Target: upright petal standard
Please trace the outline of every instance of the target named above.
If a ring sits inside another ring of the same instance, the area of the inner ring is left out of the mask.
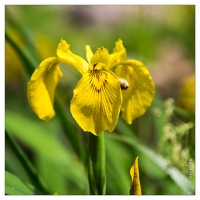
[[[121,110],[123,119],[128,123],[131,124],[133,120],[143,114],[151,103],[155,92],[155,85],[146,67],[141,62],[134,60],[125,60],[126,56],[126,52],[122,40],[118,39],[111,55],[105,47],[98,48],[94,54],[93,53],[89,45],[86,45],[86,55],[87,61],[79,56],[71,52],[70,46],[65,40],[61,39],[57,49],[57,56],[45,59],[34,72],[27,86],[27,94],[29,103],[32,109],[40,119],[47,121],[51,119],[55,114],[53,107],[55,89],[62,75],[59,67],[59,63],[63,63],[72,66],[82,74],[82,77],[74,90],[71,102],[70,109],[73,117],[81,128],[85,131],[92,132],[95,136],[106,130],[113,131],[117,123]],[[128,83],[125,88],[122,87],[121,79]],[[115,73],[111,70],[115,68]]]

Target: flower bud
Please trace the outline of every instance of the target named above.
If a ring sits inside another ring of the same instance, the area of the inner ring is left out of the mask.
[[[120,84],[121,89],[124,90],[128,89],[129,85],[129,84],[125,79],[121,78],[119,78]]]

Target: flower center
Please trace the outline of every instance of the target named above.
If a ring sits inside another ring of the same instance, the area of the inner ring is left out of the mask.
[[[89,78],[90,84],[92,89],[99,93],[103,90],[108,82],[108,76],[105,70],[90,70],[89,73]]]

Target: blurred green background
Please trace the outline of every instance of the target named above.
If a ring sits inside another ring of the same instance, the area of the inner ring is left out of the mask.
[[[124,6],[92,5],[5,5],[5,30],[6,34],[5,47],[5,126],[6,130],[5,151],[5,194],[12,194],[89,194],[89,186],[87,176],[87,157],[88,133],[84,133],[71,116],[69,105],[75,87],[81,75],[74,69],[65,65],[61,65],[61,69],[64,75],[59,83],[56,92],[56,116],[48,123],[41,121],[32,111],[27,101],[26,87],[34,68],[45,58],[56,56],[56,48],[61,38],[65,39],[71,46],[72,52],[85,58],[85,45],[89,44],[94,52],[98,47],[105,46],[111,53],[117,39],[121,38],[126,49],[128,58],[139,60],[144,63],[151,73],[156,86],[156,94],[152,104],[144,115],[134,121],[132,125],[128,125],[120,118],[114,133],[105,132],[106,154],[106,167],[107,177],[106,194],[121,195],[128,195],[131,181],[129,171],[136,156],[139,156],[139,164],[142,194],[147,195],[155,195],[194,194],[195,178],[195,33],[195,5],[184,6],[166,5],[128,5]],[[14,146],[18,149],[26,160],[29,167],[23,164]],[[27,168],[31,168],[36,176],[31,178]],[[78,143],[72,141],[69,136],[74,134]]]

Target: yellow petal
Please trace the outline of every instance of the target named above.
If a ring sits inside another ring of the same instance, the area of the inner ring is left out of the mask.
[[[108,64],[107,63],[109,62],[110,58],[109,54],[107,49],[103,47],[99,48],[97,50],[90,60],[91,64],[94,65],[98,63]]]
[[[131,180],[130,194],[133,195],[141,195],[141,189],[140,180],[139,173],[138,160],[138,156],[137,156],[134,162],[134,164],[131,168],[130,170]]]
[[[43,62],[41,62],[39,66],[34,72],[31,77],[31,79],[28,83],[27,88],[27,95],[29,103],[32,109],[36,114],[39,118],[45,121],[49,121],[55,114],[53,107],[55,89],[59,81],[62,76],[62,72],[61,72],[59,67],[57,58],[53,57],[45,59]]]
[[[90,46],[88,45],[85,46],[86,50],[86,57],[89,64],[90,64],[90,60],[93,56],[93,53]]]
[[[121,55],[120,56],[122,60],[126,58],[126,50],[123,45],[123,41],[121,39],[117,39],[119,40],[115,43],[115,46],[113,50],[113,53],[120,52]]]
[[[193,74],[186,78],[186,79],[179,92],[178,93],[179,95],[177,101],[177,105],[193,113],[195,113],[195,75]]]
[[[74,95],[71,101],[71,105],[70,107],[72,115],[82,129],[85,131],[91,132],[95,135],[101,134],[100,133],[105,130],[113,131],[117,123],[119,115],[122,99],[121,92],[119,84],[119,79],[114,73],[109,70],[91,70],[85,73],[77,85],[74,91]]]
[[[122,92],[123,98],[122,108],[121,109],[123,113],[122,114],[122,118],[125,119],[128,124],[131,124],[134,119],[144,114],[147,108],[151,103],[153,99],[155,92],[155,86],[151,76],[150,76],[149,72],[145,66],[141,62],[134,60],[126,60],[128,61],[119,62],[122,64],[116,67],[116,73],[120,78],[124,78],[129,84],[129,88],[127,90],[123,90]]]
[[[126,57],[126,50],[123,45],[123,43],[121,39],[117,39],[119,40],[115,43],[115,46],[113,50],[113,52],[114,53],[110,54],[110,62],[108,66],[108,69],[112,69],[111,68],[116,66],[116,65],[119,61],[123,61]]]
[[[81,57],[72,53],[70,50],[70,46],[65,40],[61,39],[60,43],[58,44],[57,53],[58,59],[60,63],[68,64],[76,69],[82,74],[88,70],[88,63]]]

